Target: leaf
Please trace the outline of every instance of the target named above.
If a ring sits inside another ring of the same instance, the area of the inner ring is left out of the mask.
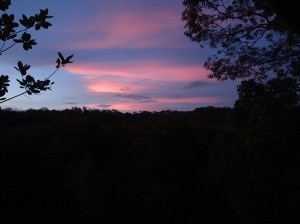
[[[17,67],[13,67],[20,72],[22,76],[26,75],[27,71],[31,66],[26,64],[24,66],[23,63],[20,61],[18,61],[18,69]]]
[[[37,44],[35,40],[33,39],[27,42],[24,42],[23,45],[23,49],[26,50],[32,49],[32,45],[36,45]]]
[[[22,80],[21,82],[19,79],[16,79],[19,83],[21,86],[21,88],[25,88],[23,86],[27,85],[25,84],[27,83]]]
[[[14,34],[10,35],[7,39],[7,40],[15,38],[17,35],[18,34]]]
[[[16,43],[22,43],[22,40],[18,39],[17,39],[12,40]]]
[[[60,60],[61,61],[58,61],[59,59],[57,61],[57,63],[61,63],[59,65],[61,64],[62,66],[69,63],[73,63],[74,62],[69,60],[71,60],[72,57],[73,59],[73,55],[68,56],[65,60],[64,56],[60,53],[62,52],[58,52],[58,53]],[[57,67],[59,67],[58,65]]]
[[[69,60],[73,58],[73,55],[71,55],[67,57],[66,60],[67,63],[73,63]]]
[[[24,68],[22,61],[18,61],[18,67],[21,71],[23,67]]]
[[[24,32],[22,36],[22,41],[25,42],[30,41],[31,37],[31,34]]]
[[[64,58],[62,54],[60,53],[62,52],[58,52],[58,55],[62,62],[63,60],[64,62]]]
[[[42,22],[41,25],[43,28],[48,29],[50,25],[51,27],[52,25],[52,24],[46,21],[44,22]]]
[[[0,4],[0,10],[5,11],[7,9],[8,9],[11,4],[11,0],[6,0],[8,1],[1,1]]]
[[[27,75],[25,79],[27,82],[28,83],[29,83],[33,82],[34,84],[35,80],[31,75]]]
[[[45,85],[49,85],[50,84],[50,80],[46,80],[44,81]]]
[[[9,24],[13,22],[14,18],[14,15],[13,14],[9,15],[5,13],[5,14],[2,15],[2,19],[5,24]]]
[[[23,18],[19,20],[21,25],[22,25],[27,28],[28,26],[28,20],[27,16],[23,14],[22,17]]]
[[[39,23],[35,25],[35,29],[38,30],[41,28],[41,24]]]
[[[56,68],[59,68],[61,63],[61,60],[59,58],[56,60],[57,66],[56,64]]]

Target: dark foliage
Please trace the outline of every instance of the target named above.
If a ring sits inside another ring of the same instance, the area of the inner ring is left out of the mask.
[[[33,48],[33,46],[37,44],[36,40],[32,39],[32,35],[29,33],[31,29],[35,28],[35,31],[39,31],[41,28],[48,29],[52,24],[47,21],[53,17],[48,14],[48,9],[40,10],[40,12],[32,16],[27,16],[23,14],[21,19],[17,23],[15,18],[16,14],[8,14],[4,12],[9,8],[11,4],[11,0],[0,0],[0,12],[3,11],[0,17],[0,40],[1,44],[0,51],[0,56],[5,52],[12,48],[17,44],[22,44],[24,50],[27,51]],[[34,94],[38,94],[44,91],[51,90],[51,86],[55,83],[49,79],[57,72],[57,70],[61,67],[72,62],[73,55],[69,56],[65,59],[61,52],[58,52],[58,57],[56,61],[56,70],[53,72],[46,78],[42,80],[37,80],[31,75],[27,73],[31,66],[27,64],[23,64],[22,60],[17,62],[17,67],[14,68],[21,73],[21,80],[17,79],[21,89],[24,91],[12,97],[7,98],[5,97],[8,92],[8,87],[10,86],[10,82],[9,75],[0,75],[0,104],[25,94],[31,95]]]
[[[299,45],[300,37],[298,16],[299,12],[299,5],[291,4],[281,0],[184,0],[183,4],[185,8],[182,14],[182,19],[185,23],[185,35],[203,47],[208,46],[216,52],[208,58],[203,66],[210,70],[209,78],[215,78],[219,80],[235,79],[244,78],[238,88],[239,99],[234,104],[234,122],[235,132],[225,131],[220,134],[215,130],[215,138],[209,146],[207,161],[209,165],[212,176],[217,179],[218,184],[223,184],[230,206],[237,218],[238,223],[246,224],[259,223],[300,223],[299,212],[299,181],[300,177],[299,156],[299,136],[300,132],[299,107]]]
[[[299,6],[295,4],[288,4],[280,0],[218,0],[183,0],[183,4],[185,8],[182,14],[182,19],[185,23],[185,35],[193,41],[197,42],[202,47],[208,46],[212,49],[215,49],[215,53],[208,57],[204,65],[210,72],[209,77],[221,80],[245,78],[265,79],[275,74],[279,76],[283,74],[286,76],[295,77],[299,80],[299,50],[300,44],[299,21],[294,12],[299,13]]]
[[[0,110],[1,176],[0,188],[1,206],[0,223],[6,223],[14,221],[28,220],[32,223],[109,223],[120,221],[130,221],[136,223],[279,223],[285,218],[294,218],[298,215],[295,211],[299,203],[299,164],[299,153],[293,144],[299,145],[299,118],[299,109],[287,107],[285,119],[281,123],[270,121],[277,118],[271,114],[267,129],[258,121],[248,128],[238,125],[235,109],[207,107],[188,112],[171,111],[128,113],[121,113],[117,111],[104,111],[75,108],[59,111],[43,109],[39,110],[18,111]],[[264,222],[256,222],[253,217]]]

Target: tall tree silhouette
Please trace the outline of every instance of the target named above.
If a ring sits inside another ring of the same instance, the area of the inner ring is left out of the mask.
[[[182,14],[182,19],[185,23],[185,35],[203,47],[208,46],[216,51],[207,59],[203,66],[210,71],[209,77],[219,80],[228,80],[243,79],[237,89],[239,97],[234,106],[235,118],[234,124],[238,131],[233,141],[228,142],[226,135],[216,138],[215,143],[211,151],[214,171],[226,188],[233,208],[238,217],[239,223],[299,223],[299,216],[296,211],[299,206],[294,199],[299,197],[298,187],[299,171],[297,160],[300,151],[295,149],[299,144],[299,135],[300,57],[300,45],[299,20],[295,20],[299,6],[278,0],[183,0],[185,8]]]

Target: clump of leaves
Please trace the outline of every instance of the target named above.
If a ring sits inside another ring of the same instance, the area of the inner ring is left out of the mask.
[[[43,80],[36,80],[33,75],[28,74],[28,70],[29,70],[31,66],[27,64],[23,64],[22,60],[18,62],[17,66],[13,67],[21,74],[22,79],[17,79],[18,83],[20,84],[20,88],[24,89],[25,91],[13,97],[7,99],[5,98],[1,98],[0,104],[24,94],[32,95],[33,94],[38,94],[42,91],[51,90],[51,86],[55,83],[50,80],[50,79],[58,70],[60,68],[66,65],[67,64],[72,63],[74,62],[70,60],[73,58],[73,54],[65,58],[60,51],[59,53],[58,51],[58,56],[59,56],[56,61],[57,62],[56,69],[55,71],[51,73],[48,77]],[[8,76],[6,76],[2,75],[1,77],[0,75],[0,97],[5,95],[8,92],[7,88],[9,85],[9,81]]]
[[[31,16],[27,16],[23,14],[21,19],[17,23],[15,20],[15,15],[11,14],[3,13],[0,18],[0,41],[2,41],[2,45],[0,45],[0,56],[4,52],[8,50],[17,44],[21,44],[24,50],[27,51],[33,48],[33,46],[37,44],[36,40],[32,38],[32,36],[28,31],[33,28],[37,31],[41,29],[48,29],[52,24],[47,20],[53,17],[48,14],[49,12],[47,8],[45,9],[40,9],[39,13]],[[56,61],[56,70],[43,80],[36,80],[33,75],[28,74],[28,70],[29,70],[31,66],[22,62],[23,61],[18,61],[17,65],[15,69],[20,72],[22,79],[17,79],[18,83],[20,84],[20,88],[24,89],[25,91],[15,96],[8,98],[2,97],[7,94],[10,80],[8,75],[0,75],[0,98],[0,104],[7,101],[24,94],[30,94],[28,95],[37,94],[42,91],[51,90],[51,85],[55,84],[50,79],[56,72],[60,68],[67,64],[72,63],[71,59],[73,58],[73,54],[65,58],[60,51],[58,53],[58,57]],[[5,11],[9,8],[11,4],[11,0],[0,0],[0,10]],[[19,31],[16,29],[22,27]]]

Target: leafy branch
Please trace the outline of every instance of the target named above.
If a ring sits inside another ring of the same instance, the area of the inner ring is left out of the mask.
[[[29,32],[29,30],[34,28],[36,32],[42,29],[48,29],[52,24],[47,20],[53,17],[53,16],[48,15],[49,12],[47,8],[45,9],[40,9],[39,13],[32,16],[27,16],[23,14],[21,19],[17,23],[15,20],[15,15],[11,14],[3,13],[0,17],[0,41],[2,41],[2,44],[0,44],[0,55],[13,47],[17,44],[21,44],[26,52],[34,47],[32,46],[37,45],[36,40],[32,38],[32,36]],[[72,63],[71,58],[72,60],[73,54],[65,58],[59,51],[58,53],[58,57],[56,61],[56,68],[48,77],[43,80],[36,80],[32,75],[28,74],[28,70],[29,70],[31,66],[22,62],[23,61],[18,61],[17,66],[14,68],[21,73],[21,79],[17,79],[21,89],[25,89],[21,93],[9,98],[3,97],[7,94],[9,85],[10,85],[10,80],[8,75],[0,75],[0,104],[25,94],[31,95],[34,94],[38,94],[42,91],[51,90],[51,86],[55,83],[50,80],[50,79],[60,68],[67,64]],[[0,11],[5,11],[9,8],[11,4],[11,0],[0,0]],[[23,27],[18,30],[15,29],[21,26]]]
[[[41,11],[33,16],[27,17],[24,13],[18,23],[14,21],[15,17],[14,14],[10,14],[4,13],[0,18],[0,39],[3,43],[0,49],[0,56],[4,52],[11,48],[16,44],[23,44],[23,49],[27,51],[27,50],[32,49],[32,46],[37,44],[36,40],[32,38],[31,34],[26,31],[34,27],[36,31],[40,30],[41,28],[48,29],[52,24],[46,20],[53,17],[53,16],[48,15],[48,9],[40,10]],[[23,25],[23,29],[16,31],[15,28],[20,26],[18,25]],[[5,46],[9,40],[14,41],[9,46]],[[19,36],[18,38],[18,34],[20,34]]]
[[[65,66],[67,64],[72,63],[74,62],[70,60],[73,58],[73,54],[65,58],[64,57],[60,52],[58,52],[58,56],[59,56],[56,61],[57,65],[56,64],[56,69],[46,78],[43,80],[36,80],[32,75],[28,74],[28,70],[29,70],[31,66],[27,64],[23,64],[23,62],[19,61],[17,66],[13,67],[18,71],[20,72],[22,78],[21,80],[17,79],[20,85],[20,88],[24,89],[24,91],[12,97],[8,98],[0,98],[0,104],[25,94],[31,95],[34,94],[38,94],[42,91],[51,90],[51,86],[55,83],[50,80],[50,79],[60,68]],[[9,86],[9,77],[6,75],[1,75],[0,78],[0,97],[5,95],[8,91],[7,87]]]

